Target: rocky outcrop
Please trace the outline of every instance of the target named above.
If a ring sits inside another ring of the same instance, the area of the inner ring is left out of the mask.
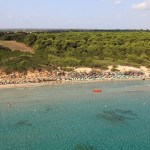
[[[1,85],[10,84],[14,84],[31,83],[38,83],[42,82],[55,81],[61,81],[63,76],[62,75],[63,73],[56,71],[54,71],[50,72],[46,70],[42,71],[34,70],[36,71],[28,71],[25,73],[14,72],[10,74],[9,74],[4,73],[6,72],[0,71],[0,83]]]

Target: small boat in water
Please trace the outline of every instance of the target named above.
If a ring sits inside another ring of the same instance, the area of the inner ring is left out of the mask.
[[[94,89],[93,92],[98,93],[98,92],[102,92],[102,90],[100,89]]]

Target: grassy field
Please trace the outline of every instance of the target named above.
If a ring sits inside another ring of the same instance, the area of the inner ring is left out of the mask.
[[[29,52],[33,53],[33,49],[30,47],[29,47],[23,43],[18,42],[14,41],[1,41],[0,39],[0,45],[4,47],[6,47],[12,50],[17,50],[25,52]]]

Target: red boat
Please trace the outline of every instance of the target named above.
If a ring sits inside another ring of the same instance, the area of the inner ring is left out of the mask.
[[[102,90],[100,89],[94,89],[93,92],[97,93],[98,92],[102,92]]]

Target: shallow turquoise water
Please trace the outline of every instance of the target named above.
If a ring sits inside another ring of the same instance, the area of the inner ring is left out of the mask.
[[[150,149],[150,81],[134,81],[130,82],[126,81],[122,82],[118,81],[119,82],[110,82],[88,83],[72,85],[49,86],[45,87],[27,88],[6,89],[0,90],[0,150],[77,150],[78,149],[89,150],[146,150]],[[103,89],[102,93],[92,93],[92,89],[99,88]],[[8,103],[10,103],[12,107],[7,107]]]

